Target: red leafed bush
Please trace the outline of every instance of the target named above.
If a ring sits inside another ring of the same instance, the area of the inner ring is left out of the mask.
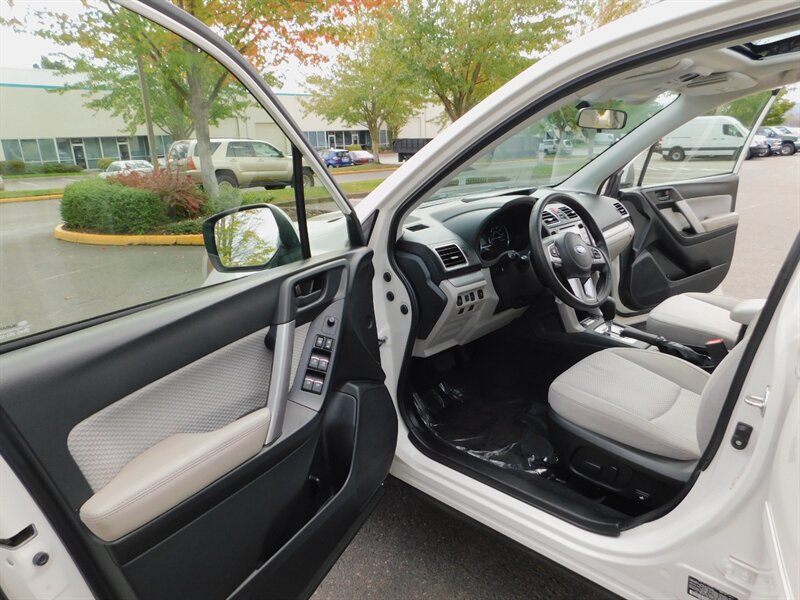
[[[189,176],[179,174],[163,169],[149,173],[143,173],[134,171],[111,178],[110,181],[115,181],[128,187],[147,190],[157,195],[165,205],[170,214],[177,218],[193,217],[198,215],[201,211],[206,199],[204,194]]]

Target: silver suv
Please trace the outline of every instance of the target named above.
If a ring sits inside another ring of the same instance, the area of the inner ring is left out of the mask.
[[[267,142],[260,140],[233,138],[211,138],[212,159],[215,174],[220,187],[263,187],[267,189],[279,189],[292,185],[292,159]],[[197,140],[180,140],[172,143],[167,154],[168,169],[189,175],[198,185],[202,184]],[[303,166],[303,179],[304,187],[313,187],[314,183],[313,173],[309,167]]]

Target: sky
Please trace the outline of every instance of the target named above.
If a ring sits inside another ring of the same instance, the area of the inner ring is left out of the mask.
[[[16,32],[5,26],[0,26],[0,67],[23,68],[30,68],[39,61],[41,56],[64,51],[63,47],[29,33]],[[45,8],[57,7],[60,12],[77,15],[82,9],[81,0],[0,0],[0,16],[4,19],[21,18],[29,11]],[[304,82],[311,74],[325,74],[331,66],[310,67],[302,64],[296,59],[291,59],[287,64],[283,65],[276,74],[282,83],[276,87],[276,91],[287,93],[298,93],[309,92]],[[790,87],[789,97],[800,105],[800,85]],[[323,54],[329,56],[332,62],[340,51],[332,45],[322,50]]]

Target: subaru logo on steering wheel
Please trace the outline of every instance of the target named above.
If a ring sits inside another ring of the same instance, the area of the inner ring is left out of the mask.
[[[577,253],[581,254],[585,254],[586,252],[586,248],[582,245],[576,245],[574,248]]]

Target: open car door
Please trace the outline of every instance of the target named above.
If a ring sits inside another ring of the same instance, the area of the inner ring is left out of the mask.
[[[318,171],[318,179],[332,195],[326,202],[340,209],[324,221],[338,232],[339,248],[311,252],[303,188],[298,186],[285,212],[303,215],[280,235],[298,234],[297,254],[285,253],[277,267],[194,289],[92,316],[0,344],[0,469],[2,496],[0,527],[0,582],[7,597],[183,598],[299,598],[309,596],[375,505],[394,454],[398,420],[381,370],[373,309],[371,250],[362,245],[360,224],[291,120],[283,114],[256,71],[206,27],[166,2],[127,3],[161,33],[189,38],[240,83],[282,129],[294,151],[295,181],[301,181],[302,158]],[[83,248],[52,258],[57,267],[77,256],[119,249],[129,260],[137,248]],[[124,275],[137,280],[152,275],[141,266]],[[197,247],[191,269],[200,270],[205,257]],[[111,302],[98,294],[90,303]]]
[[[729,270],[733,256],[739,218],[736,208],[740,166],[748,155],[748,146],[755,130],[772,105],[775,95],[763,91],[747,105],[752,110],[741,117],[750,122],[741,127],[737,120],[724,116],[702,116],[679,128],[680,136],[665,136],[660,147],[656,146],[632,164],[638,182],[623,186],[620,201],[629,213],[636,232],[630,248],[621,255],[618,292],[625,313],[646,312],[669,297],[686,292],[711,292],[722,283]]]

